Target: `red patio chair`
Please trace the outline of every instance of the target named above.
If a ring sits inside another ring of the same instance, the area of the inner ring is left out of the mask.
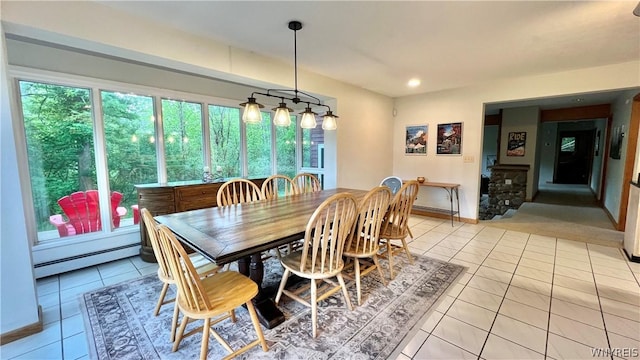
[[[99,208],[98,190],[88,190],[85,192],[79,191],[59,199],[58,203],[67,219],[66,222],[61,214],[52,215],[49,220],[57,229],[61,237],[98,231],[101,230],[101,222]],[[128,213],[126,208],[118,206],[123,196],[121,193],[113,191],[111,195],[111,208],[114,228],[118,228],[120,224],[120,218]]]

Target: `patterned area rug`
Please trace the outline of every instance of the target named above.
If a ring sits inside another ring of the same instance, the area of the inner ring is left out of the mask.
[[[363,279],[363,305],[357,306],[355,284],[347,282],[354,307],[353,311],[347,310],[340,292],[318,304],[318,337],[313,339],[311,333],[311,309],[283,296],[279,306],[285,315],[286,321],[272,330],[262,328],[270,350],[264,353],[258,345],[240,357],[244,359],[386,359],[399,353],[404,345],[422,324],[421,320],[433,310],[447,290],[464,271],[464,267],[421,256],[415,256],[413,266],[402,257],[397,257],[396,278],[384,287],[373,273]],[[173,305],[164,305],[158,317],[152,315],[162,285],[155,275],[149,275],[135,280],[117,284],[83,294],[80,301],[92,359],[177,359],[198,358],[202,336],[198,334],[184,338],[177,352],[172,352],[169,340]],[[241,307],[236,310],[237,324],[227,320],[213,326],[235,349],[256,338],[247,310]],[[265,262],[265,284],[277,285],[283,271],[277,260],[272,259]],[[211,337],[209,344],[208,359],[220,359],[228,353]],[[187,330],[202,325],[201,321],[189,323]],[[386,272],[387,263],[381,260]],[[171,288],[169,296],[175,296]]]

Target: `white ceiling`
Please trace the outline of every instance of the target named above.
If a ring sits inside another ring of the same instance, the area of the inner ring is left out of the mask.
[[[102,1],[106,5],[240,48],[293,63],[293,32],[286,27],[290,20],[300,20],[305,27],[298,32],[298,66],[314,72],[392,97],[397,97],[464,86],[500,78],[534,75],[637,60],[640,56],[640,18],[631,14],[638,1],[343,1]],[[411,90],[405,85],[411,77],[421,78],[422,85]]]

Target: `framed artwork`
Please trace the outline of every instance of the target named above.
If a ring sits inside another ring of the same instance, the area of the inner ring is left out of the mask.
[[[426,155],[427,153],[428,125],[410,125],[406,127],[405,151],[405,155]]]
[[[526,136],[526,132],[509,132],[508,140],[507,145],[507,151],[506,156],[524,156],[525,154]]]
[[[610,146],[610,154],[609,154],[612,159],[621,159],[622,143],[624,135],[624,126],[617,126],[612,129],[611,139]]]
[[[460,155],[462,146],[462,122],[457,123],[439,124],[437,126],[437,154]]]

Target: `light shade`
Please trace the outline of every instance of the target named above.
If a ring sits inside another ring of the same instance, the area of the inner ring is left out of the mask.
[[[322,126],[323,130],[336,130],[337,126],[337,124],[336,120],[339,116],[334,115],[331,110],[328,110],[326,114],[323,117],[323,121]]]
[[[290,111],[291,113],[292,109],[288,108],[284,102],[281,102],[277,108],[271,109],[276,111],[275,112],[274,119],[273,121],[275,126],[284,126],[282,127],[290,126],[291,124]]]
[[[301,128],[308,129],[315,128],[317,124],[316,121],[315,117],[317,114],[312,111],[310,107],[307,107],[304,112],[300,113],[302,114],[300,125]]]
[[[260,110],[264,106],[256,102],[256,99],[253,97],[249,97],[247,102],[239,104],[244,107],[244,111],[242,117],[243,122],[248,123],[258,123],[262,121],[262,114]]]

